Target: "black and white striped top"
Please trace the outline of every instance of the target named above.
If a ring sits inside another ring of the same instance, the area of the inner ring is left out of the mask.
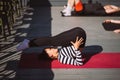
[[[58,60],[60,63],[65,64],[75,65],[80,66],[78,65],[83,65],[82,56],[80,50],[77,50],[73,47],[75,46],[67,46],[69,47],[64,47],[59,49]]]

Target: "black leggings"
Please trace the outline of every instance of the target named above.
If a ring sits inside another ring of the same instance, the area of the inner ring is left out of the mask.
[[[86,33],[83,29],[79,27],[76,27],[74,28],[64,32],[52,37],[46,37],[36,38],[30,41],[29,45],[30,47],[43,46],[67,46],[71,45],[70,41],[74,41],[75,42],[77,35],[80,39],[82,37],[84,39],[83,42],[83,44],[79,47],[82,48],[85,46],[86,38]]]
[[[95,15],[106,15],[108,13],[106,13],[103,5],[99,3],[94,3],[96,4],[84,4],[84,12],[83,10],[84,14],[89,14],[92,15],[90,14]]]
[[[112,23],[102,23],[103,26],[105,30],[109,31],[113,31],[117,29],[120,29],[120,24]]]

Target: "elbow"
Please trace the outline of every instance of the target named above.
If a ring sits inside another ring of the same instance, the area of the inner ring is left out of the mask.
[[[78,66],[82,66],[83,64],[83,62],[81,62],[76,65]]]

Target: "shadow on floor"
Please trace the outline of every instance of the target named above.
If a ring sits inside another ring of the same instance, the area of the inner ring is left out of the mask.
[[[93,56],[102,52],[103,50],[102,46],[96,45],[92,45],[90,46],[86,46],[82,53],[84,60],[84,64],[86,64],[91,58]]]

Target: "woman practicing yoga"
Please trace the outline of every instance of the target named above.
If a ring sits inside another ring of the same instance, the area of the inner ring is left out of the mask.
[[[71,16],[73,11],[78,12],[83,12],[85,14],[93,14],[98,15],[96,14],[101,15],[99,14],[103,15],[110,14],[117,12],[119,12],[120,11],[120,7],[113,5],[105,5],[103,6],[102,4],[98,3],[94,3],[88,4],[90,3],[86,4],[84,4],[83,5],[82,0],[68,0],[66,8],[65,6],[64,9],[61,11],[63,16]]]
[[[52,37],[47,37],[37,38],[30,40],[25,39],[17,48],[18,51],[23,50],[30,47],[43,46],[48,46],[43,49],[43,53],[45,56],[46,54],[48,58],[53,59],[58,59],[58,61],[64,64],[77,65],[83,65],[83,61],[82,57],[81,52],[85,46],[86,38],[86,33],[82,28],[78,27],[74,28],[70,30],[64,32]]]

